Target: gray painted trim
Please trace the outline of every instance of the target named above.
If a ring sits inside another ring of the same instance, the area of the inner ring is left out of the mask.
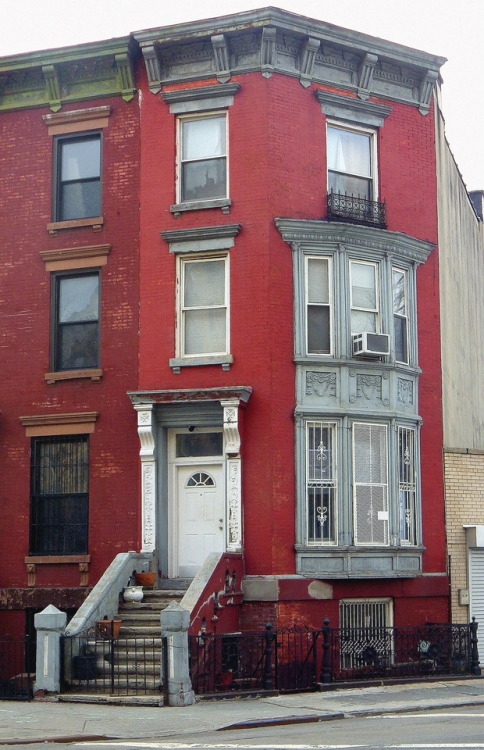
[[[169,105],[171,114],[182,114],[191,112],[204,111],[215,109],[225,109],[233,104],[235,94],[240,90],[240,84],[236,83],[216,85],[162,92],[162,97]]]
[[[315,95],[321,106],[321,112],[327,116],[360,124],[375,127],[381,127],[385,119],[392,111],[391,107],[374,103],[329,92],[318,89],[315,91]]]
[[[366,549],[342,550],[333,549],[332,551],[321,552],[306,550],[297,550],[296,555],[296,572],[308,578],[343,579],[385,578],[389,579],[417,577],[422,575],[422,547],[408,549],[374,548],[370,547]]]
[[[160,231],[162,238],[169,244],[169,249],[171,253],[203,252],[213,250],[227,250],[234,246],[234,239],[243,227],[239,224],[227,224],[225,225]]]
[[[411,262],[424,263],[434,248],[432,243],[412,237],[403,233],[376,228],[342,223],[334,223],[323,220],[312,220],[285,218],[276,218],[274,222],[282,237],[288,243],[299,246],[306,245],[313,250],[315,242],[323,246],[319,249],[337,249],[341,245],[346,245],[353,250],[359,248],[365,251],[373,250],[379,253],[388,253]]]
[[[169,366],[176,371],[183,367],[213,365],[221,365],[223,370],[228,370],[233,362],[233,355],[229,354],[225,355],[208,355],[197,357],[189,357],[169,358]]]
[[[190,211],[214,208],[222,208],[222,213],[227,214],[232,204],[231,199],[225,198],[221,199],[217,199],[202,201],[189,201],[178,204],[172,204],[170,207],[170,212],[176,216],[183,212]]]

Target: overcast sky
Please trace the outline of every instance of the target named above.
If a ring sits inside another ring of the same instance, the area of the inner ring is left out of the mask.
[[[250,10],[270,5],[446,57],[448,61],[443,67],[443,105],[448,139],[468,190],[484,189],[484,86],[482,74],[482,58],[484,46],[484,0],[263,0],[252,2],[245,0],[136,0],[0,0],[0,56],[70,45],[125,35],[133,31]]]

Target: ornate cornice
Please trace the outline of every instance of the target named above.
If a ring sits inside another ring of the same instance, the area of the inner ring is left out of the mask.
[[[428,111],[432,92],[445,58],[427,53],[275,8],[265,8],[217,18],[136,32],[134,37],[143,50],[151,91],[157,92],[167,85],[211,78],[225,83],[236,74],[257,71],[268,78],[276,71],[297,78],[304,87],[313,82],[329,85],[353,92],[364,101],[371,96],[413,104],[424,114]]]
[[[30,107],[47,106],[54,112],[59,111],[63,104],[102,96],[119,95],[127,101],[133,98],[135,91],[133,72],[133,62],[137,55],[137,45],[130,36],[106,41],[7,57],[0,59],[0,111]]]
[[[333,223],[321,220],[308,220],[285,218],[275,218],[275,224],[283,239],[294,247],[319,244],[324,247],[332,246],[338,249],[342,247],[358,248],[396,256],[419,264],[424,263],[434,247],[432,243],[398,232],[357,225],[340,223]]]
[[[237,399],[242,403],[246,403],[249,399],[253,389],[249,386],[234,386],[230,387],[189,389],[177,389],[144,391],[130,392],[127,394],[134,405],[148,404],[153,403],[168,404],[185,403],[205,401],[226,401],[232,399]]]

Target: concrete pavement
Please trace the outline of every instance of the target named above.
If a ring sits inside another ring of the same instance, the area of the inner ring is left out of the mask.
[[[70,703],[50,700],[29,702],[13,701],[0,701],[0,745],[64,739],[70,741],[94,739],[124,739],[150,737],[183,736],[216,730],[230,731],[239,727],[258,726],[270,723],[294,723],[388,713],[484,704],[484,677],[460,680],[358,688],[255,698],[236,698],[197,702],[194,706],[179,708],[105,704],[97,703]]]

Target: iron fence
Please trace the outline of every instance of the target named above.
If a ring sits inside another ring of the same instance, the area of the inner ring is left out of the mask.
[[[275,689],[280,692],[292,692],[315,689],[325,683],[411,677],[417,679],[449,675],[480,674],[477,646],[477,622],[466,625],[438,624],[431,623],[417,627],[333,628],[326,619],[321,629],[297,628],[274,631],[269,623],[263,633],[202,634],[189,637],[191,681],[194,691],[199,694],[230,692],[245,690],[259,691]]]
[[[31,659],[30,636],[15,637],[11,636],[3,636],[0,640],[0,700],[29,700],[32,696],[33,674],[33,665],[31,665]]]
[[[84,631],[75,637],[62,637],[62,690],[66,692],[87,693],[100,693],[112,695],[155,695],[164,693],[164,688],[167,684],[166,674],[167,656],[166,640],[160,637],[116,636],[113,628],[100,630],[97,626]],[[108,626],[113,621],[107,621]]]
[[[386,206],[384,202],[370,200],[357,196],[339,193],[336,193],[331,190],[327,195],[327,218],[330,220],[342,221],[377,226],[380,228],[386,228]]]

